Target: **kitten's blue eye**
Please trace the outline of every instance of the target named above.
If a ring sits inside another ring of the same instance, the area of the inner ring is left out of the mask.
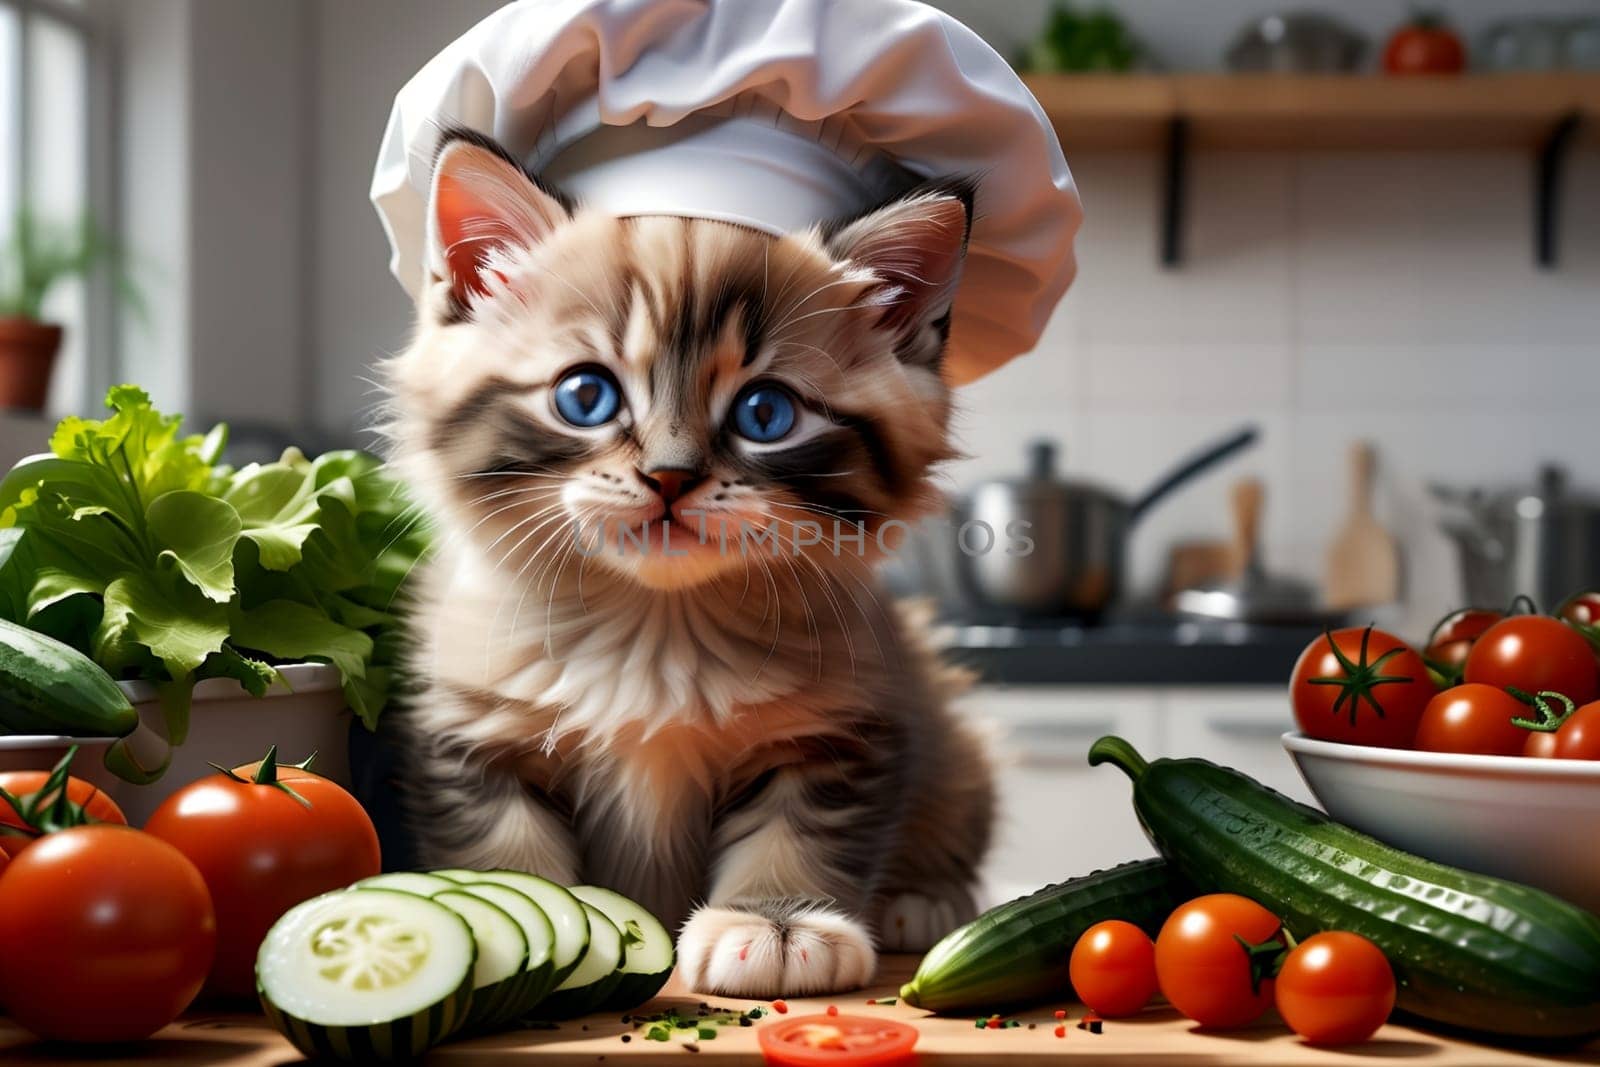
[[[621,406],[621,391],[615,380],[609,373],[597,368],[587,368],[574,371],[560,380],[555,387],[554,404],[561,417],[574,426],[588,428],[600,426],[615,418]]]
[[[770,384],[758,384],[747,389],[736,398],[733,407],[733,419],[735,430],[742,436],[756,443],[770,443],[782,439],[791,432],[797,420],[797,407],[793,395],[783,387]]]

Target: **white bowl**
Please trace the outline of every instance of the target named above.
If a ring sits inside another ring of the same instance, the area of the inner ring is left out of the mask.
[[[161,780],[143,787],[120,780],[103,766],[105,752],[117,739],[28,735],[0,736],[0,770],[50,769],[73,744],[81,748],[72,772],[104,790],[121,807],[133,826],[141,826],[166,797],[190,782],[214,772],[212,765],[233,766],[262,758],[270,745],[278,745],[280,759],[295,763],[316,751],[315,771],[347,787],[350,782],[348,739],[351,720],[336,667],[306,662],[279,667],[282,682],[271,687],[263,698],[252,697],[231,679],[216,678],[200,681],[194,688],[189,735],[184,744],[171,751],[171,763]],[[160,740],[162,715],[154,686],[143,682],[119,682],[140,715],[141,725],[132,737],[133,749],[156,763],[168,746]]]
[[[1448,754],[1389,749],[1315,740],[1291,731],[1282,740],[1312,792],[1332,818],[1395,847],[1438,862],[1539,887],[1600,913],[1600,761],[1587,761]]]

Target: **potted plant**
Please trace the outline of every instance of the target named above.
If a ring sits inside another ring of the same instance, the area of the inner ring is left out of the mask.
[[[113,247],[87,217],[76,224],[53,223],[41,219],[25,206],[16,213],[0,257],[0,407],[39,410],[45,406],[53,366],[63,340],[63,327],[44,321],[44,302],[58,283],[74,277],[84,277],[115,256]]]
[[[123,385],[110,390],[106,420],[64,418],[51,436],[49,453],[25,458],[0,483],[0,617],[63,642],[89,657],[118,682],[139,712],[139,726],[106,750],[105,766],[139,788],[117,792],[131,816],[152,809],[166,793],[207,772],[209,762],[232,766],[269,743],[296,760],[321,747],[319,767],[336,779],[348,773],[342,762],[352,714],[371,728],[386,704],[399,641],[399,589],[427,543],[401,490],[376,458],[358,451],[337,451],[311,459],[291,448],[277,462],[233,468],[220,463],[227,428],[186,436],[177,417],[160,414],[140,389]]]

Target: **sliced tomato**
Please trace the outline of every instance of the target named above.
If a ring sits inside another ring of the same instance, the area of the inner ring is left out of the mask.
[[[843,1015],[806,1015],[764,1025],[757,1032],[760,1047],[769,1063],[806,1067],[825,1064],[834,1067],[882,1067],[912,1063],[912,1049],[918,1039],[918,1031],[903,1023],[888,1019]]]

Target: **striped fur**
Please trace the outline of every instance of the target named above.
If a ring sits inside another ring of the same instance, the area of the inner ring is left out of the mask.
[[[939,367],[972,201],[962,185],[927,186],[861,219],[777,239],[721,222],[574,212],[481,145],[462,140],[445,148],[438,178],[494,219],[445,219],[435,232],[475,235],[470,255],[440,247],[413,345],[386,368],[393,396],[392,453],[443,533],[440,548],[417,578],[416,667],[428,690],[403,717],[412,764],[407,797],[430,864],[528,869],[562,883],[594,882],[635,897],[671,925],[689,919],[680,940],[681,963],[703,991],[765,995],[843,988],[869,979],[880,916],[897,916],[883,941],[907,949],[971,913],[970,887],[989,838],[993,790],[983,746],[947,707],[959,684],[877,586],[878,533],[940,505],[929,471],[949,456],[950,397]],[[757,378],[781,381],[805,402],[800,427],[778,445],[753,446],[732,434],[725,419],[734,394]],[[585,363],[610,369],[626,394],[624,416],[600,430],[573,430],[554,414],[550,390],[563,373]],[[662,500],[639,474],[666,465],[704,477],[678,504],[705,514],[664,526]],[[655,533],[650,552],[579,540],[572,524],[602,519]],[[767,531],[771,541],[739,544],[740,530]]]

